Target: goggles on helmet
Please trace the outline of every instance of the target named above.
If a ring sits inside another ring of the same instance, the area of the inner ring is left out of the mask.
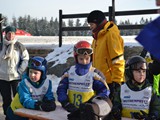
[[[30,68],[32,66],[37,67],[42,66],[42,62],[34,59],[30,59],[28,65]]]
[[[78,48],[77,50],[76,48],[76,53],[82,55],[91,55],[93,52],[94,51],[90,48]]]
[[[132,65],[131,64],[131,69],[134,70],[147,70],[147,67],[146,63],[142,62],[138,63],[136,63]]]

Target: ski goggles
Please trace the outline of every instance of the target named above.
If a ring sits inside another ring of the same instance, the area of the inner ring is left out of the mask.
[[[143,62],[142,63],[138,63],[131,65],[131,69],[134,70],[147,70],[147,63]]]
[[[42,62],[34,59],[30,59],[28,65],[30,68],[32,66],[37,67],[42,66]]]
[[[76,49],[76,53],[78,54],[85,55],[91,55],[93,52],[94,51],[90,48],[78,48],[80,49]]]

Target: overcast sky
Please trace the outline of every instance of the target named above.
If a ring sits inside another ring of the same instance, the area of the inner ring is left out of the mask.
[[[11,20],[14,15],[17,19],[19,16],[32,15],[30,16],[36,18],[40,19],[43,17],[47,17],[47,18],[49,21],[52,16],[55,20],[55,18],[59,18],[59,10],[61,9],[63,10],[63,14],[85,13],[88,13],[96,9],[101,10],[104,12],[108,12],[108,6],[111,6],[112,4],[112,0],[0,0],[0,13],[1,13],[5,16],[6,16]],[[129,10],[148,9],[153,9],[158,8],[155,4],[155,0],[115,0],[115,7],[117,11]]]

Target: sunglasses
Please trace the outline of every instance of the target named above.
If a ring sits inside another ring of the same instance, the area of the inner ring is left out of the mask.
[[[42,62],[37,60],[31,59],[30,59],[28,64],[29,68],[31,66],[37,67],[42,66]]]
[[[91,55],[93,52],[94,51],[90,48],[78,48],[80,49],[76,49],[76,53],[78,54],[85,55]]]

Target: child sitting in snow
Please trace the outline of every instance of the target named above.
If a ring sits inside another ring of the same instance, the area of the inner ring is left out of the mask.
[[[14,110],[18,109],[19,108],[25,108],[37,110],[48,111],[52,111],[56,109],[55,99],[53,95],[52,84],[51,80],[47,79],[46,75],[47,69],[47,60],[42,57],[36,56],[29,59],[29,61],[27,71],[22,80],[19,84],[18,87],[18,91],[9,108],[8,107],[7,115],[10,120],[27,120],[27,118],[25,118],[18,116],[14,114]]]
[[[74,56],[76,64],[76,65],[72,66],[64,73],[57,89],[58,100],[61,104],[63,108],[69,112],[68,119],[71,120],[97,120],[101,117],[103,116],[103,118],[108,115],[111,109],[112,105],[112,104],[109,99],[109,94],[110,92],[108,86],[105,81],[104,75],[98,70],[96,68],[92,67],[92,54],[93,52],[90,44],[86,41],[79,41],[74,47]]]

